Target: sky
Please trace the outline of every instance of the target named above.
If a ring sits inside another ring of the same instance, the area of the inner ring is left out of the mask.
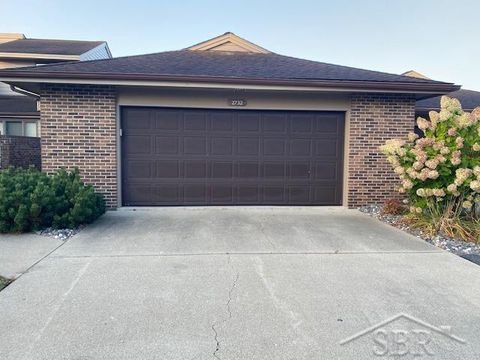
[[[433,79],[461,84],[464,88],[480,91],[480,2],[472,0],[328,0],[277,0],[273,1],[253,0],[222,1],[144,0],[21,0],[0,0],[0,32],[20,32],[31,38],[75,39],[82,40],[106,40],[115,57],[180,49],[230,31],[273,52],[306,59],[398,74],[413,69]]]

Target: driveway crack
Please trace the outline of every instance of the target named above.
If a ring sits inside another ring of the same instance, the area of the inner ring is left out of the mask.
[[[232,317],[231,304],[233,291],[234,291],[239,279],[239,273],[237,272],[228,293],[228,298],[226,304],[226,309],[228,317],[219,322],[214,322],[211,327],[214,334],[214,338],[216,346],[213,354],[215,358],[220,360],[218,353],[221,347],[221,342],[219,339],[218,328],[222,325],[229,321]],[[230,264],[230,256],[228,261]]]

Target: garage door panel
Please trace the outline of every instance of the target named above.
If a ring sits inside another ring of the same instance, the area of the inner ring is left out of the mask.
[[[213,155],[232,155],[233,153],[233,139],[231,136],[230,138],[226,137],[215,137],[210,139],[210,144],[211,142],[210,153]]]
[[[180,176],[180,161],[174,160],[159,160],[157,161],[156,162],[156,177],[159,178],[163,178],[167,179],[172,178],[179,178]]]
[[[210,119],[211,119],[211,123],[210,127],[212,131],[231,132],[233,129],[233,118],[231,113],[229,112],[220,112],[216,113],[212,113]]]
[[[334,181],[338,179],[338,173],[337,169],[338,167],[336,162],[316,162],[315,164],[314,179],[317,180],[321,180]]]
[[[316,122],[315,131],[316,133],[327,134],[333,134],[333,135],[337,134],[337,133],[339,129],[339,125],[342,121],[343,124],[343,118],[341,119],[337,118],[339,117],[332,116],[326,116],[319,119]]]
[[[232,185],[214,184],[211,185],[211,190],[212,202],[215,203],[228,204],[232,204],[234,203],[234,199],[233,192],[234,194],[234,189]]]
[[[183,190],[176,184],[162,184],[155,187],[154,192],[155,190],[154,198],[159,203],[167,205],[173,203],[177,203],[181,201],[180,192]]]
[[[212,173],[211,171],[212,177],[212,178],[217,179],[231,179],[234,177],[233,170],[234,165],[232,162],[212,161],[211,165]]]
[[[183,189],[183,199],[189,199],[188,200],[188,202],[193,204],[196,203],[204,204],[207,203],[207,188],[206,184],[184,184]],[[183,203],[187,202],[184,200]]]
[[[336,199],[336,187],[334,186],[318,186],[318,185],[313,187],[313,192],[314,196],[313,199],[316,203],[321,204],[328,204],[335,203]]]
[[[179,141],[178,137],[174,136],[156,136],[155,139],[155,153],[160,155],[177,154],[179,153]]]
[[[309,161],[297,161],[295,162],[291,162],[288,164],[289,174],[289,178],[292,179],[308,179],[310,178],[311,170],[311,165]]]
[[[181,114],[176,111],[166,111],[161,113],[155,113],[155,127],[156,129],[165,130],[178,130],[180,127],[180,125],[182,118]]]
[[[321,156],[325,157],[327,156],[336,157],[338,148],[336,139],[325,139],[323,140],[316,140],[315,143],[315,155],[317,156]]]
[[[186,155],[206,155],[207,153],[207,141],[206,137],[197,137],[185,136],[183,139],[183,154]]]
[[[254,114],[250,113],[246,112],[248,113],[238,113],[237,117],[238,121],[238,131],[241,132],[258,132],[260,129],[260,121],[261,119],[259,114]]]
[[[264,178],[267,179],[277,178],[278,179],[284,179],[286,176],[286,171],[285,164],[282,160],[282,162],[266,162],[263,164],[263,168]]]
[[[268,113],[263,116],[263,129],[264,133],[285,133],[286,131],[286,115],[277,113],[277,114],[273,113],[269,114]]]
[[[145,109],[139,109],[129,108],[124,111],[123,116],[131,120],[127,122],[121,127],[125,130],[144,129],[150,129],[151,110]]]
[[[124,200],[126,203],[133,202],[144,205],[151,202],[155,198],[152,198],[153,190],[153,186],[148,184],[127,184],[124,188],[125,191]]]
[[[185,160],[184,163],[184,178],[205,179],[207,176],[207,161],[205,160]]]
[[[312,130],[312,126],[315,123],[313,115],[303,115],[299,114],[301,115],[291,115],[290,118],[290,126],[292,133],[310,133]]]
[[[288,190],[289,201],[295,203],[309,203],[310,201],[311,191],[310,187],[300,186],[290,186],[289,185]]]
[[[184,122],[184,130],[188,131],[189,130],[195,131],[202,130],[206,130],[207,128],[206,115],[204,112],[193,111],[191,112],[187,112],[183,114]]]
[[[257,138],[249,138],[241,137],[243,138],[238,138],[237,143],[237,155],[258,155],[260,147],[259,146],[259,139]]]
[[[152,163],[152,161],[146,160],[135,160],[127,162],[127,167],[126,171],[127,177],[131,179],[152,178],[154,177],[154,173]]]
[[[237,199],[237,203],[242,204],[257,204],[261,203],[260,200],[260,195],[259,186],[253,185],[240,185],[238,186],[237,187],[237,192],[238,196]]]
[[[266,138],[263,142],[263,154],[267,156],[275,155],[279,155],[281,156],[285,155],[286,141],[284,138]]]
[[[259,163],[257,162],[253,162],[240,161],[237,165],[238,171],[237,176],[240,178],[251,178],[256,179],[258,178],[260,173],[259,168]]]
[[[277,204],[284,203],[285,201],[285,187],[283,186],[272,186],[266,185],[268,186],[264,186],[263,193],[263,201],[266,203]]]
[[[289,144],[290,148],[290,155],[295,156],[303,156],[307,157],[311,155],[311,151],[312,141],[311,139],[292,139]]]
[[[273,204],[278,205],[341,204],[342,194],[344,113],[322,112],[225,110],[178,109],[168,108],[122,108],[122,199],[124,205],[230,205],[237,204],[252,205]]]
[[[130,154],[151,154],[151,137],[146,135],[130,135],[124,137],[124,142]]]

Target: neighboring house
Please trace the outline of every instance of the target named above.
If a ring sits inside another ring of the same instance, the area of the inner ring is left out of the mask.
[[[27,39],[23,34],[11,33],[0,33],[0,69],[24,67],[72,61],[78,61],[111,58],[111,54],[106,41],[84,41],[37,39]],[[36,137],[40,136],[38,122],[40,117],[37,99],[33,96],[28,96],[21,92],[14,92],[8,84],[0,83],[0,134]]]
[[[463,110],[467,111],[471,111],[480,105],[480,92],[471,90],[461,89],[450,93],[447,96],[455,98],[459,100],[462,106]],[[437,96],[432,98],[420,100],[416,102],[416,116],[427,117],[430,110],[440,111],[440,102],[441,96]]]
[[[461,89],[450,93],[446,95],[458,99],[462,105],[462,108],[466,111],[471,111],[480,105],[480,92],[471,90]],[[428,114],[430,110],[440,111],[440,104],[441,96],[437,96],[419,100],[416,102],[415,115],[415,120],[419,117],[428,118]],[[414,70],[410,70],[401,75],[424,79],[430,79],[422,74]],[[416,130],[419,134],[422,132],[416,127],[415,132]]]
[[[0,70],[0,80],[39,95],[41,100],[42,168],[48,173],[62,167],[79,167],[84,179],[105,195],[109,207],[165,205],[342,205],[352,207],[396,197],[396,178],[378,148],[389,138],[404,136],[411,130],[416,101],[458,90],[454,84],[335,65],[275,54],[231,33],[225,34],[183,50],[111,59],[4,70]]]

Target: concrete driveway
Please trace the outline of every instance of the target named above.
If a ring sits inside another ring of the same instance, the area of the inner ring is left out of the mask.
[[[436,248],[353,210],[334,208],[161,208],[146,210],[112,212],[68,241],[0,293],[0,359],[298,359],[355,359],[390,358],[404,354],[401,358],[478,359],[480,347],[480,267]]]

